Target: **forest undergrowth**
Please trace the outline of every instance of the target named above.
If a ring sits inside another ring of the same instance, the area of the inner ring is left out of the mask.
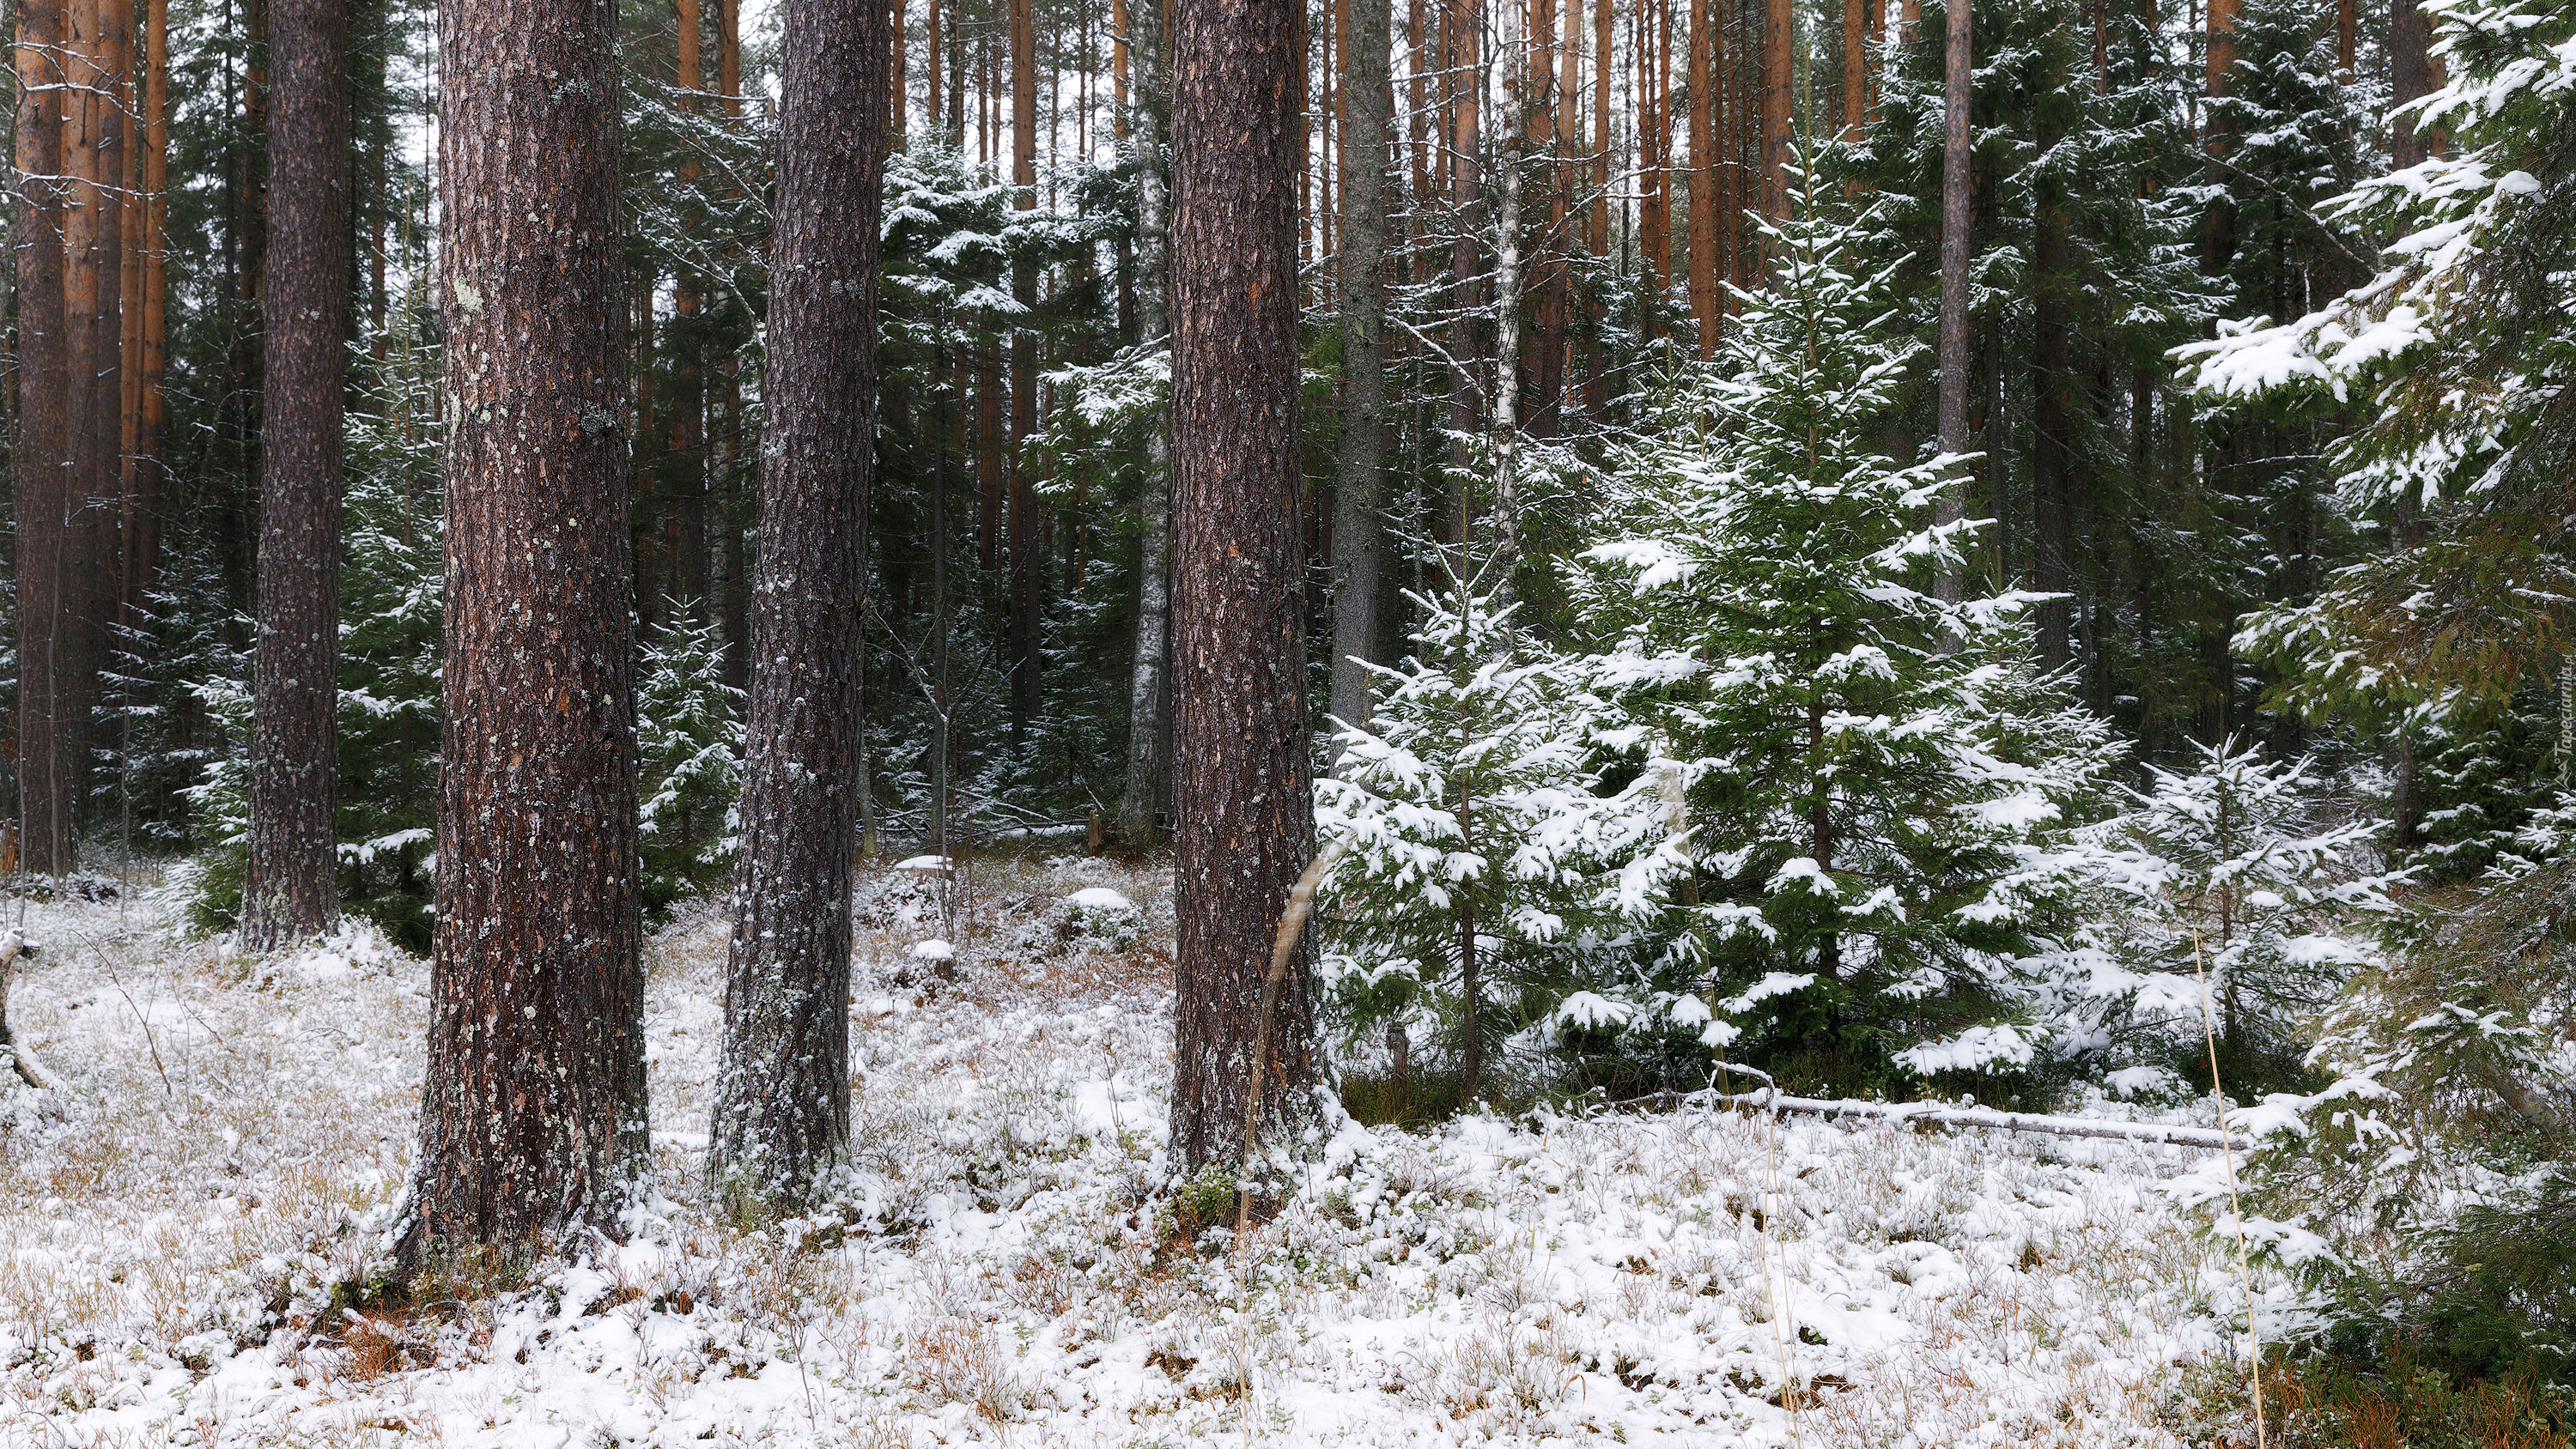
[[[2176,1147],[1909,1130],[1706,1112],[1469,1115],[1423,1130],[1342,1125],[1294,1194],[1235,1245],[1230,1192],[1173,1181],[1164,1161],[1170,1050],[1167,877],[1157,868],[1035,857],[981,860],[952,893],[918,871],[864,877],[852,1009],[856,1174],[836,1213],[741,1234],[715,1222],[697,1200],[720,1021],[725,914],[685,911],[648,949],[656,1192],[582,1262],[520,1285],[387,1281],[380,1234],[411,1157],[429,967],[365,934],[256,965],[180,936],[147,900],[28,905],[26,930],[46,948],[13,992],[13,1024],[64,1083],[50,1117],[27,1105],[0,1140],[0,1441],[34,1445],[956,1443],[1428,1444],[1548,1439],[1821,1445],[2206,1443],[2242,1427],[2239,1287],[2231,1250],[2159,1191],[2198,1155]]]

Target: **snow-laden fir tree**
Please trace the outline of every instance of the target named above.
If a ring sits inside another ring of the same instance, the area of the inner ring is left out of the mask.
[[[1372,1055],[1382,1037],[1397,1076],[1410,1076],[1405,1057],[1426,1047],[1422,1071],[1470,1100],[1499,1078],[1524,1087],[1555,1073],[1537,1054],[1638,1025],[1652,1029],[1669,1018],[1673,994],[1632,962],[1682,856],[1657,792],[1669,782],[1649,772],[1612,787],[1600,735],[1618,724],[1608,704],[1587,689],[1588,664],[1522,635],[1493,599],[1463,590],[1417,602],[1426,616],[1413,655],[1396,667],[1373,667],[1375,700],[1367,726],[1342,728],[1336,770],[1317,784],[1317,840],[1334,861],[1320,893],[1324,926],[1320,973],[1328,1017],[1349,1043]]]
[[[1618,702],[1640,748],[1668,753],[1687,769],[1691,861],[1670,985],[1714,991],[1710,1041],[1803,1087],[1864,1091],[1926,1074],[2027,1068],[2052,1034],[2016,1008],[2073,876],[2048,834],[2093,795],[2109,754],[2103,726],[2067,705],[2057,684],[2034,677],[2019,593],[1944,602],[1931,589],[1936,567],[1958,557],[1973,525],[1932,525],[1934,495],[1960,485],[1958,459],[1899,465],[1881,454],[1884,416],[1923,349],[1890,325],[1892,272],[1854,270],[1854,246],[1871,222],[1826,218],[1812,189],[1793,220],[1767,231],[1774,284],[1747,295],[1712,368],[1687,373],[1643,438],[1622,450],[1609,541],[1589,550],[1572,584],[1576,615],[1597,632],[1596,684]]]
[[[2235,1098],[2298,1079],[2308,1023],[2371,956],[2367,940],[2389,908],[2386,877],[2375,870],[2378,823],[2333,798],[2304,762],[2273,763],[2247,741],[2233,738],[2199,748],[2196,766],[2180,771],[2151,766],[2128,811],[2107,826],[2101,877],[2108,891],[2094,928],[2122,970],[2123,1039],[2114,1049],[2124,1068],[2209,1087],[2206,1038],[2214,1027],[2224,1085]]]
[[[2555,758],[2507,744],[2492,722],[2564,683],[2576,566],[2569,553],[2576,487],[2576,295],[2566,260],[2576,249],[2576,13],[2538,0],[2501,0],[2440,11],[2437,47],[2451,79],[2422,100],[2415,124],[2449,132],[2448,152],[2358,186],[2335,210],[2394,241],[2375,276],[2294,321],[2233,328],[2190,353],[2200,387],[2222,400],[2360,407],[2368,419],[2334,456],[2343,507],[2386,527],[2391,547],[2338,571],[2312,603],[2277,606],[2250,620],[2238,644],[2288,672],[2287,703],[2364,722],[2400,721],[2453,750],[2485,731],[2496,762],[2521,761],[2520,797],[2544,796]],[[2576,817],[2562,800],[2520,820],[2485,820],[2486,838],[2505,842],[2481,881],[2436,885],[2413,899],[2386,961],[2359,974],[2323,1020],[2310,1061],[2334,1081],[2311,1097],[2276,1099],[2270,1122],[2285,1127],[2256,1178],[2280,1256],[2301,1269],[2336,1332],[2361,1347],[2411,1340],[2446,1367],[2489,1372],[2532,1358],[2559,1374],[2576,1347],[2576,1003]],[[2400,803],[2398,848],[2412,812]]]
[[[638,830],[645,908],[658,914],[679,899],[723,883],[733,866],[736,832],[732,815],[741,791],[742,692],[724,681],[720,624],[686,603],[671,601],[644,644],[638,672],[637,703],[640,804]]]

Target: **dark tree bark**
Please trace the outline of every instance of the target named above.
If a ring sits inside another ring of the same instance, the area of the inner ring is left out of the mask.
[[[1024,257],[1014,264],[1013,291],[1024,317],[1013,329],[1010,347],[1010,449],[1006,463],[1008,480],[1010,725],[1013,751],[1021,749],[1039,708],[1040,668],[1040,555],[1038,501],[1020,451],[1036,425],[1037,337],[1025,321],[1037,302],[1037,274],[1034,262]],[[1033,0],[1010,0],[1009,15],[1014,182],[1019,210],[1033,209],[1039,201],[1036,191],[1037,91]]]
[[[1945,454],[1968,452],[1968,391],[1970,387],[1968,305],[1972,185],[1970,105],[1972,98],[1972,8],[1967,0],[1947,0],[1946,9],[1945,89],[1940,308],[1937,354],[1937,423],[1939,446]],[[1955,524],[1963,515],[1960,482],[1944,487],[1934,508],[1936,523]],[[1937,579],[1940,597],[1954,603],[1964,596],[1964,578],[1958,564],[1944,564]]]
[[[445,0],[438,25],[447,557],[436,923],[420,1154],[399,1255],[407,1268],[518,1266],[591,1230],[611,1232],[647,1157],[626,489],[620,357],[616,18],[612,0]]]
[[[847,1011],[852,864],[860,762],[862,613],[872,435],[878,390],[875,341],[880,187],[887,141],[889,21],[884,6],[792,0],[782,9],[782,101],[767,336],[768,357],[741,849],[726,996],[726,1038],[708,1160],[711,1186],[739,1220],[753,1221],[814,1206],[847,1159],[849,1126]]]
[[[1369,676],[1360,661],[1375,658],[1382,552],[1381,516],[1387,410],[1383,326],[1383,259],[1387,222],[1386,187],[1387,134],[1392,112],[1389,0],[1350,0],[1350,74],[1346,80],[1341,176],[1342,219],[1338,274],[1345,412],[1337,462],[1332,530],[1334,615],[1329,709],[1332,716],[1352,725],[1365,724],[1371,697]]]
[[[2432,25],[2416,0],[2390,0],[2388,54],[2391,101],[2400,107],[2429,93],[2441,83],[2440,68],[2429,53]],[[2419,131],[2411,115],[2399,115],[2392,124],[2392,164],[2401,169],[2421,164],[2436,150],[2437,133]]]
[[[1697,355],[1704,360],[1714,355],[1720,309],[1721,238],[1725,230],[1718,198],[1721,176],[1718,156],[1717,81],[1712,67],[1718,43],[1714,29],[1719,22],[1712,0],[1690,0],[1687,83],[1689,93],[1688,298],[1697,329]]]
[[[1252,1045],[1275,926],[1311,848],[1311,778],[1300,674],[1295,189],[1300,143],[1293,103],[1299,62],[1291,0],[1208,0],[1175,8],[1173,330],[1177,546],[1177,1023],[1172,1141],[1186,1171],[1239,1161],[1248,1118],[1265,1124],[1269,1141],[1294,1143],[1311,1116],[1318,1066],[1309,973],[1301,964],[1283,985],[1267,1035],[1273,1046],[1254,1102],[1246,1099]]]
[[[65,568],[70,494],[67,461],[68,340],[65,329],[65,203],[57,178],[62,173],[64,8],[59,0],[21,0],[17,22],[16,190],[15,265],[18,341],[16,374],[18,430],[13,456],[19,646],[18,752],[21,864],[33,874],[56,874],[69,867],[71,842],[71,746],[78,733],[64,716],[78,694],[67,678]]]
[[[1792,160],[1790,146],[1794,115],[1793,102],[1795,34],[1792,0],[1767,0],[1764,25],[1765,49],[1761,77],[1760,127],[1761,204],[1766,215],[1776,219],[1787,217],[1790,207],[1788,167]]]
[[[1477,235],[1481,199],[1480,110],[1484,74],[1481,55],[1483,0],[1448,0],[1451,41],[1451,225],[1454,234],[1450,279],[1454,317],[1450,327],[1451,378],[1449,466],[1446,531],[1452,567],[1464,578],[1469,571],[1465,556],[1472,531],[1473,494],[1467,483],[1473,462],[1468,443],[1483,417],[1475,373],[1482,354],[1477,315],[1480,302]]]
[[[1138,613],[1130,676],[1128,767],[1118,811],[1118,834],[1129,846],[1140,849],[1152,844],[1168,765],[1166,742],[1170,694],[1169,572],[1171,513],[1170,445],[1166,419],[1149,430],[1140,517]],[[1136,309],[1140,341],[1169,343],[1168,192],[1162,157],[1166,70],[1160,4],[1144,4],[1132,11],[1132,48],[1138,95],[1129,123],[1139,157]]]
[[[273,0],[270,16],[272,95],[268,154],[276,229],[268,260],[258,615],[249,778],[249,842],[241,921],[242,944],[255,952],[275,949],[333,928],[337,919],[335,792],[336,629],[339,562],[350,127],[347,0]]]
[[[2064,198],[2053,187],[2041,187],[2035,201],[2035,232],[2032,281],[2033,341],[2031,380],[2033,395],[2030,443],[2033,581],[2036,592],[2064,594],[2070,586],[2071,519],[2074,455],[2071,433],[2081,405],[2072,395],[2079,384],[2072,358],[2070,292],[2082,285],[2074,275]],[[2038,661],[2043,669],[2056,670],[2071,660],[2072,599],[2061,597],[2041,602],[2036,611]],[[2043,154],[2057,138],[2043,133],[2040,142]]]

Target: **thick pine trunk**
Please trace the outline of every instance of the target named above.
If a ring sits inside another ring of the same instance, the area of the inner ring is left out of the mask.
[[[79,696],[67,676],[65,565],[70,506],[68,453],[68,339],[65,327],[65,198],[61,184],[64,99],[61,51],[67,28],[61,0],[20,0],[16,41],[17,106],[15,138],[17,197],[15,268],[18,340],[16,376],[18,432],[13,457],[19,645],[18,774],[23,869],[53,875],[69,867],[71,840],[71,743],[78,735],[65,711]]]
[[[1172,482],[1167,417],[1149,429],[1142,494],[1137,621],[1130,677],[1127,775],[1118,809],[1118,833],[1130,847],[1140,849],[1152,844],[1163,791],[1170,666],[1169,573]],[[1159,3],[1136,6],[1133,53],[1139,85],[1129,122],[1139,160],[1136,308],[1141,342],[1168,345],[1169,295],[1166,175],[1161,157],[1165,68]]]
[[[1366,723],[1371,696],[1369,675],[1361,662],[1375,658],[1383,538],[1380,526],[1387,412],[1383,325],[1383,254],[1386,238],[1386,140],[1392,109],[1389,0],[1350,0],[1350,72],[1346,84],[1341,176],[1342,224],[1338,276],[1346,407],[1337,462],[1332,533],[1334,590],[1330,714],[1352,726]]]
[[[1765,48],[1762,75],[1760,162],[1762,174],[1761,204],[1766,215],[1779,220],[1789,215],[1791,149],[1794,38],[1793,0],[1767,0],[1764,27]]]
[[[141,223],[141,236],[128,239],[137,257],[135,294],[128,298],[128,311],[134,315],[132,446],[122,513],[122,596],[129,614],[143,606],[156,577],[163,441],[165,429],[166,311],[168,108],[168,0],[148,0],[143,10],[146,32],[140,87],[145,141],[140,162],[140,204],[131,210]]]
[[[2388,27],[2388,63],[2391,102],[2400,106],[2430,93],[2441,81],[2440,68],[2430,55],[2431,24],[2417,0],[2391,0]],[[2421,164],[2434,152],[2437,133],[2419,131],[2411,115],[2397,115],[2392,125],[2392,165],[2401,169]]]
[[[254,952],[276,949],[331,929],[337,921],[335,794],[336,631],[339,563],[350,128],[346,0],[271,0],[269,161],[275,223],[266,276],[261,518],[253,722],[249,776],[249,850],[241,919],[243,945]]]
[[[616,13],[611,0],[444,0],[438,30],[447,554],[436,926],[420,1153],[400,1255],[407,1267],[514,1267],[596,1230],[612,1233],[647,1154],[625,470],[620,358]]]
[[[1311,784],[1300,650],[1295,192],[1300,147],[1293,101],[1298,64],[1290,0],[1210,0],[1176,7],[1174,84],[1173,358],[1177,533],[1177,1018],[1172,1140],[1185,1171],[1239,1161],[1248,1120],[1266,1124],[1268,1142],[1294,1145],[1311,1117],[1321,1061],[1315,1044],[1310,972],[1299,965],[1279,991],[1257,1102],[1245,1099],[1263,984],[1281,911],[1311,849]]]
[[[1950,0],[1946,6],[1945,89],[1937,413],[1938,445],[1945,454],[1968,452],[1968,408],[1969,370],[1968,307],[1972,182],[1970,108],[1972,97],[1972,7],[1964,0]],[[1962,483],[1954,482],[1944,488],[1933,506],[1936,523],[1955,524],[1963,515]],[[1964,578],[1959,564],[1943,564],[1937,579],[1940,597],[1955,603],[1964,596]]]
[[[847,1158],[849,1123],[847,1012],[853,843],[861,761],[861,615],[872,434],[877,393],[875,324],[880,186],[887,140],[888,17],[883,6],[792,0],[784,8],[776,221],[772,248],[751,678],[735,925],[727,975],[725,1047],[711,1134],[710,1185],[739,1219],[753,1221],[814,1206]]]

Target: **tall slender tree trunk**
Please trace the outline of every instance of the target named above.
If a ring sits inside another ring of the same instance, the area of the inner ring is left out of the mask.
[[[2432,92],[2441,82],[2441,68],[2430,54],[2431,24],[2417,0],[2390,0],[2388,39],[2390,99],[2399,108]],[[2420,131],[2411,114],[2400,112],[2392,121],[2392,163],[2399,170],[2421,164],[2437,150],[2437,133]]]
[[[1152,844],[1166,776],[1171,664],[1169,600],[1172,475],[1168,413],[1149,427],[1141,499],[1138,606],[1130,679],[1127,771],[1118,811],[1119,836],[1133,849]],[[1138,157],[1137,312],[1140,337],[1146,345],[1170,346],[1167,190],[1162,156],[1166,66],[1161,0],[1147,0],[1135,8],[1132,53],[1138,84],[1130,124]]]
[[[139,78],[144,136],[139,168],[139,204],[131,210],[140,222],[140,235],[128,239],[136,259],[136,286],[128,301],[134,343],[128,365],[132,376],[132,430],[121,520],[122,596],[129,617],[142,608],[156,575],[163,441],[165,426],[168,103],[168,0],[146,0],[144,57]]]
[[[1469,482],[1472,459],[1468,442],[1482,418],[1476,375],[1480,355],[1477,220],[1481,207],[1480,109],[1484,75],[1482,52],[1482,0],[1448,0],[1452,35],[1451,160],[1452,287],[1450,441],[1447,532],[1453,566],[1463,578],[1472,529],[1473,491]]]
[[[70,508],[68,339],[65,326],[66,215],[63,155],[66,15],[62,0],[20,0],[17,15],[15,165],[16,175],[17,435],[13,452],[18,642],[17,781],[21,812],[21,863],[32,874],[59,874],[71,862],[71,745],[78,735],[65,715],[80,696],[68,676],[66,571]]]
[[[1717,86],[1711,63],[1719,44],[1715,28],[1719,22],[1712,0],[1691,0],[1688,69],[1690,163],[1688,215],[1689,224],[1688,287],[1691,310],[1697,329],[1697,354],[1703,361],[1714,355],[1720,316],[1719,283],[1722,227],[1718,194],[1721,181],[1717,118]]]
[[[1209,0],[1177,7],[1174,82],[1173,356],[1177,526],[1177,934],[1176,1053],[1171,1136],[1184,1171],[1240,1161],[1249,1122],[1266,1123],[1269,1143],[1294,1145],[1314,1118],[1313,1092],[1320,1078],[1309,969],[1292,969],[1267,1023],[1259,1020],[1275,926],[1311,848],[1311,789],[1300,649],[1295,192],[1300,146],[1294,102],[1297,62],[1291,0]],[[1255,1035],[1270,1043],[1258,1082],[1251,1081]]]
[[[647,1155],[636,820],[637,804],[619,310],[617,25],[612,0],[444,0],[437,34],[447,557],[436,923],[420,1152],[398,1256],[407,1268],[519,1264],[595,1230],[612,1234]]]
[[[1332,531],[1334,611],[1329,706],[1331,716],[1353,726],[1366,724],[1371,698],[1370,678],[1362,662],[1376,658],[1377,608],[1383,548],[1381,524],[1387,407],[1383,327],[1383,259],[1387,221],[1386,186],[1387,131],[1392,113],[1389,0],[1349,0],[1351,69],[1345,83],[1341,186],[1343,213],[1338,271],[1345,411],[1337,461]]]
[[[1033,261],[1023,257],[1014,264],[1013,291],[1023,316],[1014,326],[1010,347],[1008,491],[1010,725],[1014,752],[1023,747],[1039,706],[1040,667],[1039,612],[1041,581],[1038,503],[1021,451],[1036,425],[1037,336],[1025,319],[1037,303],[1037,272]],[[1013,158],[1013,178],[1020,210],[1036,208],[1037,79],[1033,0],[1009,0]]]
[[[780,141],[767,334],[768,359],[742,834],[725,1001],[725,1046],[711,1136],[709,1181],[738,1219],[755,1221],[812,1207],[847,1161],[849,1129],[847,1008],[853,847],[861,755],[861,633],[872,437],[878,387],[875,334],[881,177],[888,143],[888,15],[884,6],[788,0],[782,12]]]
[[[1670,0],[1645,0],[1634,25],[1639,74],[1638,141],[1641,185],[1638,219],[1647,296],[1642,332],[1648,339],[1659,335],[1661,315],[1671,284],[1670,144],[1671,123],[1669,85]]]
[[[2080,385],[2072,357],[2070,292],[2081,284],[2074,275],[2064,196],[2056,186],[2042,185],[2035,192],[2032,288],[2033,344],[2030,375],[2032,390],[2030,457],[2033,586],[2037,592],[2065,595],[2070,586],[2074,452],[2072,430],[2080,407],[2072,394]],[[2072,599],[2059,596],[2042,602],[2036,611],[2038,661],[2044,670],[2057,670],[2071,661]],[[2043,157],[2059,138],[2043,130],[2037,139]]]
[[[249,778],[249,841],[241,920],[242,942],[253,952],[278,949],[336,926],[336,637],[339,565],[350,135],[347,0],[271,0],[269,165],[276,228],[267,271],[258,618]]]
[[[1766,215],[1776,220],[1789,216],[1791,194],[1789,171],[1792,161],[1794,19],[1791,0],[1766,0],[1762,77],[1761,132],[1762,205]]]
[[[1946,10],[1944,127],[1937,414],[1939,446],[1946,455],[1968,452],[1969,337],[1968,274],[1970,258],[1972,185],[1971,124],[1972,80],[1972,6],[1965,0],[1947,0]],[[1935,524],[1953,525],[1963,517],[1962,482],[1954,481],[1943,488],[1934,505]],[[1944,562],[1937,575],[1937,593],[1953,604],[1965,597],[1962,565]]]

